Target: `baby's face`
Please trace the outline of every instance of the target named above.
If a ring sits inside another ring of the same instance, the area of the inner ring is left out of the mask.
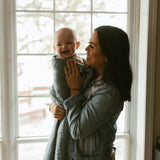
[[[54,48],[59,56],[64,58],[68,58],[73,56],[77,47],[77,45],[76,47],[77,43],[74,35],[72,32],[72,31],[64,29],[60,30],[56,33],[55,38],[55,44]]]

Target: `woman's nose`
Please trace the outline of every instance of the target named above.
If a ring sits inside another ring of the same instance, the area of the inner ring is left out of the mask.
[[[84,49],[87,51],[88,51],[88,46]]]

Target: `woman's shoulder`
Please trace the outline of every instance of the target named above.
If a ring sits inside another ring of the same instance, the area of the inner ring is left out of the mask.
[[[100,80],[96,82],[92,85],[91,90],[91,92],[95,94],[93,95],[100,94],[107,94],[116,95],[120,96],[120,93],[116,86],[112,83],[107,83],[107,82],[103,80]]]
[[[95,96],[99,99],[103,99],[104,102],[111,102],[116,105],[115,106],[115,107],[120,105],[123,106],[123,101],[121,97],[120,93],[117,87],[112,83],[108,84],[107,82],[104,82],[100,84],[98,88],[97,86],[97,90],[95,90],[95,93],[94,91],[93,96]]]

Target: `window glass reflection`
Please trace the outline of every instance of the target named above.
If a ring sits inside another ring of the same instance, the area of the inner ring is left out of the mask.
[[[77,49],[77,53],[86,53],[85,48],[90,37],[91,33],[91,19],[90,14],[86,14],[72,13],[56,13],[56,30],[57,30],[62,27],[68,27],[72,28],[76,31],[77,35],[77,39],[79,40],[81,44],[78,50]]]
[[[93,14],[93,28],[95,28],[102,25],[112,25],[120,28],[124,30],[125,31],[127,31],[127,15],[125,14],[106,14],[96,13],[98,14]]]
[[[128,160],[128,157],[127,157],[129,150],[129,148],[127,148],[128,144],[128,142],[127,144],[128,140],[124,138],[119,138],[121,139],[116,139],[114,143],[116,150],[116,158],[114,159],[121,160]]]
[[[93,0],[93,10],[99,11],[112,12],[127,12],[127,1],[125,0]]]
[[[83,0],[79,1],[75,0],[64,0],[66,1],[62,0],[55,0],[55,8],[56,10],[67,11],[89,11],[90,9],[90,4],[91,6],[90,2],[92,1],[88,0]]]
[[[18,102],[19,102],[18,110],[19,116],[19,135],[20,137],[29,136],[46,136],[50,135],[53,125],[54,119],[50,111],[49,110],[49,105],[51,102],[50,98],[46,98],[38,97],[40,98],[32,97],[21,97]]]
[[[17,72],[18,76],[18,95],[22,96],[27,95],[48,95],[49,97],[49,89],[52,83],[53,74],[52,73],[52,55],[50,56],[27,56],[23,55],[25,56],[18,56]]]
[[[39,12],[37,13],[17,13],[17,52],[20,53],[31,53],[29,54],[36,53],[49,53],[53,52],[53,47],[52,49],[53,43],[53,14],[51,13],[43,13]]]
[[[47,143],[25,143],[27,144],[23,143],[25,144],[19,144],[18,147],[18,159],[21,160],[42,160],[43,158],[44,153]]]
[[[53,8],[53,0],[44,0],[46,1],[42,0],[24,0],[26,1],[22,0],[16,0],[16,9],[19,10],[52,10]]]

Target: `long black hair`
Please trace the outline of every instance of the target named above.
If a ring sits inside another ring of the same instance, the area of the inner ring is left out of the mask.
[[[102,53],[103,54],[107,57],[108,60],[106,70],[104,74],[105,79],[109,82],[112,82],[118,89],[123,100],[124,101],[128,100],[129,102],[131,99],[131,94],[132,74],[131,68],[129,60],[129,55],[130,49],[129,40],[127,34],[122,30],[116,27],[110,26],[101,26],[95,29],[95,31],[97,31],[98,38]]]

